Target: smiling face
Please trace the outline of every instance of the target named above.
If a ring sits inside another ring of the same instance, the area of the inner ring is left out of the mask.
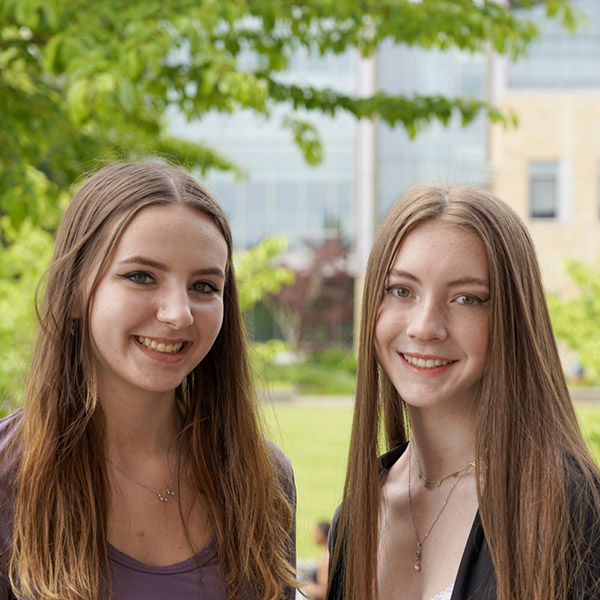
[[[428,407],[452,404],[469,408],[484,370],[488,341],[490,296],[487,259],[481,242],[471,233],[438,220],[432,220],[417,226],[405,236],[396,255],[387,278],[385,292],[379,308],[375,330],[375,350],[378,361],[405,402],[413,407]]]
[[[171,393],[208,353],[220,330],[223,318],[223,287],[228,254],[226,243],[219,229],[209,217],[195,210],[178,205],[153,205],[141,210],[123,231],[93,292],[90,309],[90,330],[97,368],[99,398],[108,394],[124,396],[137,392]]]

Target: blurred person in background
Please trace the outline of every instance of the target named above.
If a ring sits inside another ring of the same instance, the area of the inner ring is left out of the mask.
[[[313,528],[313,537],[315,544],[323,548],[323,551],[318,560],[316,568],[313,574],[313,580],[302,587],[301,592],[308,598],[315,600],[324,600],[326,596],[328,577],[329,562],[328,539],[331,524],[327,521],[321,521]]]

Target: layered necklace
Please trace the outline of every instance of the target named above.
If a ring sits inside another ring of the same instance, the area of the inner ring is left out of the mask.
[[[131,481],[141,487],[156,494],[160,502],[167,502],[170,497],[175,497],[175,493],[171,489],[173,485],[175,475],[177,468],[170,470],[170,477],[166,487],[164,494],[159,490],[147,485],[140,481],[116,464],[109,458],[106,459],[114,468]],[[179,453],[178,451],[175,465],[178,466],[179,460]]]
[[[417,572],[421,572],[421,558],[423,545],[440,518],[454,490],[462,478],[468,473],[470,469],[475,467],[475,460],[473,460],[465,467],[438,480],[428,480],[423,473],[419,464],[418,457],[416,457],[419,470],[419,479],[423,481],[425,488],[434,483],[440,487],[445,480],[452,478],[456,479],[438,513],[433,522],[426,532],[422,539],[418,535],[415,517],[412,504],[411,487],[412,472],[411,468],[412,448],[413,444],[411,440],[408,450],[408,497],[409,505],[416,542],[416,547],[414,568]]]

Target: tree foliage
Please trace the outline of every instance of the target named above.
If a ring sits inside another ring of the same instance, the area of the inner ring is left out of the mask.
[[[315,157],[314,130],[294,114],[299,108],[333,114],[341,109],[359,118],[377,116],[391,125],[400,125],[413,133],[435,118],[445,123],[455,110],[469,123],[482,108],[496,120],[501,114],[481,100],[435,96],[389,96],[381,93],[371,98],[358,98],[332,90],[292,84],[280,76],[299,46],[321,53],[340,53],[354,47],[368,55],[384,40],[436,49],[453,47],[480,52],[489,44],[499,52],[519,56],[536,33],[534,26],[494,0],[313,0],[305,1],[241,0],[131,0],[125,3],[109,0],[0,0],[0,139],[0,208],[18,226],[27,216],[38,219],[41,200],[51,203],[98,159],[109,160],[161,154],[194,168],[236,169],[202,141],[185,142],[169,136],[164,111],[174,106],[189,119],[198,119],[211,110],[229,112],[242,108],[265,114],[283,102],[290,108],[282,121],[309,158]],[[564,0],[548,0],[548,11],[570,24],[574,12]],[[41,199],[34,194],[36,176],[48,180]]]
[[[585,264],[575,260],[569,260],[566,265],[567,271],[577,286],[578,294],[571,298],[560,298],[555,295],[549,296],[549,302],[555,334],[571,351],[575,352],[584,370],[585,381],[591,384],[600,384],[600,337],[598,333],[600,329],[600,258],[595,266]]]
[[[284,74],[294,53],[301,47],[320,54],[344,52],[354,47],[367,56],[384,40],[436,49],[456,47],[478,53],[488,46],[516,57],[523,52],[536,33],[534,25],[494,0],[168,0],[0,0],[0,268],[3,279],[0,288],[1,377],[15,372],[20,355],[13,346],[32,319],[31,297],[32,283],[45,266],[51,249],[51,235],[69,192],[83,175],[109,161],[159,156],[203,173],[212,168],[240,173],[236,166],[211,148],[210,141],[175,139],[169,132],[167,113],[175,109],[190,120],[199,120],[210,111],[230,112],[244,108],[267,116],[283,105],[282,126],[287,128],[309,162],[317,163],[322,155],[318,134],[306,115],[316,111],[330,115],[343,111],[362,119],[376,116],[413,134],[434,119],[446,123],[454,112],[467,124],[483,109],[493,119],[505,118],[493,107],[478,99],[419,95],[389,96],[381,92],[370,98],[359,98],[333,89],[293,84]],[[571,25],[574,13],[566,0],[546,0],[548,13]]]
[[[289,285],[294,282],[294,275],[292,271],[274,262],[287,247],[287,239],[275,236],[263,239],[261,243],[247,250],[237,253],[235,260],[236,273],[239,290],[240,304],[242,311],[248,311],[264,298],[268,294],[278,294],[283,286]]]
[[[307,242],[304,250],[291,257],[280,259],[280,263],[293,274],[293,280],[280,290],[271,291],[263,297],[263,302],[280,328],[290,349],[314,350],[333,345],[351,345],[352,340],[353,310],[352,294],[353,290],[353,280],[349,263],[348,245],[340,235],[318,242]]]

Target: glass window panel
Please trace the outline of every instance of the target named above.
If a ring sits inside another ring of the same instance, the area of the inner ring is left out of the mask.
[[[312,231],[321,231],[325,229],[328,215],[328,207],[327,184],[324,182],[311,182],[306,184],[306,220],[307,228]]]
[[[600,54],[600,2],[596,0],[579,0],[576,6],[585,12],[587,18],[581,28],[574,35],[565,30],[556,19],[550,20],[545,16],[545,7],[540,5],[527,12],[527,16],[537,25],[541,33],[539,38],[533,42],[526,56],[509,66],[509,86],[513,88],[574,88],[597,87],[600,83],[600,62],[597,58]]]
[[[276,186],[276,210],[275,227],[278,233],[281,231],[295,231],[298,224],[298,210],[299,188],[298,182],[294,181],[277,181]]]
[[[558,216],[557,204],[558,196],[557,190],[558,176],[558,163],[554,162],[532,162],[529,166],[529,188],[530,210],[530,217],[535,218],[554,218]]]
[[[246,226],[250,229],[262,229],[264,233],[267,221],[266,217],[267,213],[267,187],[265,181],[261,182],[247,182],[245,185],[245,197],[244,201],[245,217]]]

